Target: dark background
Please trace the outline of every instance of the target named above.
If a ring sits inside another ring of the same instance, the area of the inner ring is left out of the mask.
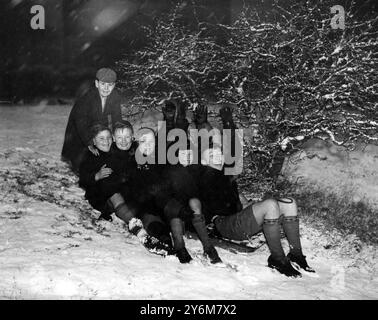
[[[145,45],[144,34],[142,26],[152,26],[155,18],[177,5],[174,1],[166,0],[38,0],[1,0],[0,5],[0,36],[1,40],[0,53],[0,100],[15,102],[25,101],[46,96],[56,96],[71,97],[76,95],[81,85],[85,84],[86,79],[92,81],[95,71],[99,68],[105,66],[113,67],[116,61],[124,54],[129,54]],[[203,18],[215,22],[229,23],[231,19],[231,6],[237,7],[241,5],[241,1],[223,0],[197,1]],[[30,8],[36,4],[43,5],[45,9],[46,24],[44,30],[33,30],[30,25],[31,17]],[[192,16],[189,0],[187,7],[182,10],[184,23],[190,24]]]
[[[114,67],[116,61],[125,54],[129,55],[146,45],[143,26],[153,26],[154,20],[177,5],[177,1],[167,0],[1,0],[0,5],[0,101],[13,103],[30,101],[45,97],[75,97],[86,84],[92,81],[97,69],[104,66]],[[229,24],[234,20],[244,4],[250,5],[265,13],[271,10],[273,0],[196,0],[195,5],[189,0],[180,9],[183,23],[189,26],[195,23],[194,9],[200,19],[208,22]],[[31,7],[36,4],[43,5],[45,9],[46,24],[44,30],[33,30],[29,24],[33,16],[30,12]],[[360,10],[376,10],[377,5],[372,1],[361,1]],[[335,4],[341,4],[346,1],[335,1]]]

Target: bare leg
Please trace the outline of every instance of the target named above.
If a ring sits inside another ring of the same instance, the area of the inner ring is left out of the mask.
[[[282,246],[280,237],[281,233],[281,225],[279,221],[280,213],[280,209],[277,201],[273,199],[268,199],[258,203],[253,204],[253,213],[259,226],[262,226],[263,231],[269,248],[272,256],[277,260],[287,260]]]
[[[292,198],[281,198],[276,202],[278,203],[281,214],[282,214],[286,217],[293,217],[298,216],[298,213],[296,201]]]

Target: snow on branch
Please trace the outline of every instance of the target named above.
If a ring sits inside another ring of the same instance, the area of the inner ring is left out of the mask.
[[[334,3],[330,0],[320,2],[300,0],[291,5],[275,4],[276,12],[269,14],[246,7],[231,24],[212,24],[197,17],[198,28],[187,28],[182,24],[176,9],[159,19],[147,34],[148,46],[134,55],[119,62],[122,85],[135,93],[132,102],[143,108],[151,108],[167,97],[179,98],[190,105],[197,103],[228,103],[237,105],[234,114],[236,122],[243,128],[254,128],[255,133],[248,144],[252,153],[257,152],[264,159],[261,170],[267,170],[279,152],[288,152],[301,141],[317,136],[328,139],[339,145],[350,145],[358,139],[376,142],[378,129],[377,103],[378,99],[378,75],[376,71],[378,63],[376,31],[377,17],[366,15],[359,18],[348,16],[349,25],[343,30],[332,30],[329,9]]]

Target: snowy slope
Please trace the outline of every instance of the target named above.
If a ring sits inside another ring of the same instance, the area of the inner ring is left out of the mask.
[[[99,222],[94,219],[98,215],[83,199],[83,191],[76,186],[76,179],[59,159],[66,122],[70,107],[41,105],[32,107],[0,107],[0,298],[5,299],[41,298],[46,299],[378,299],[377,248],[364,245],[353,237],[344,237],[338,233],[322,234],[310,225],[302,224],[301,230],[304,250],[309,262],[317,271],[316,275],[306,274],[300,279],[289,279],[267,268],[268,248],[264,245],[253,253],[233,252],[222,245],[218,250],[223,260],[236,268],[210,266],[202,262],[200,242],[194,238],[186,238],[188,249],[195,258],[193,262],[182,266],[175,257],[164,258],[150,253],[141,246],[136,238],[128,234],[121,221],[115,218],[113,222]]]

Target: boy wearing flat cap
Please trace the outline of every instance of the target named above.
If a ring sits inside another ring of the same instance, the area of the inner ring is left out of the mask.
[[[111,130],[114,123],[122,121],[121,104],[124,100],[119,90],[115,88],[117,77],[116,73],[111,69],[107,68],[100,68],[96,74],[95,87],[83,96],[78,99],[71,110],[66,128],[64,142],[62,150],[62,160],[70,164],[73,171],[77,173],[86,150],[89,149],[94,153],[96,152],[92,145],[92,140],[90,136],[90,127],[95,123],[100,123],[106,126]]]

